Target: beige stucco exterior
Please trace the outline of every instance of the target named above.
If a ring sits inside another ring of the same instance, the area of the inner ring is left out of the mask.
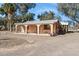
[[[60,25],[59,21],[57,21],[53,23],[49,23],[45,24],[46,23],[42,24],[44,23],[36,24],[37,23],[33,24],[23,24],[25,23],[21,24],[16,24],[16,28],[15,26],[16,32],[20,33],[24,33],[28,34],[29,33],[42,34],[58,34],[60,29]],[[64,26],[64,28],[65,28],[65,27]]]
[[[28,25],[27,28],[27,33],[36,33],[37,31],[37,26],[34,24],[30,24],[32,25]]]

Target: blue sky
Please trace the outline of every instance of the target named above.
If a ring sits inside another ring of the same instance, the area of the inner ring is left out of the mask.
[[[57,4],[53,4],[52,2],[52,4],[48,3],[37,3],[35,8],[33,8],[30,10],[28,11],[34,13],[35,13],[37,17],[37,15],[43,13],[45,11],[52,11],[57,14],[58,14],[57,8]],[[36,16],[35,19],[37,19]]]
[[[62,19],[62,21],[64,21],[71,20],[63,14],[61,14],[58,10],[58,5],[55,3],[37,3],[35,8],[33,8],[30,10],[28,11],[36,14],[35,19],[38,20],[37,17],[37,15],[43,13],[45,11],[51,11],[55,13],[55,16],[60,15]]]

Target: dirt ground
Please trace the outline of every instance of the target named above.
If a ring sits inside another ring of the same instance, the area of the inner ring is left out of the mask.
[[[54,37],[46,36],[31,35],[21,34],[16,34],[12,32],[13,33],[2,31],[4,32],[0,32],[0,55],[3,56],[79,56],[79,33],[68,33],[64,35],[59,35]]]

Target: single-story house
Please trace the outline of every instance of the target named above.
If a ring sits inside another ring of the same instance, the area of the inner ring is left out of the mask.
[[[29,21],[22,23],[15,23],[15,31],[18,33],[23,33],[30,34],[28,33],[35,34],[39,34],[37,35],[42,34],[52,34],[50,35],[58,34],[60,29],[61,29],[61,25],[59,21],[57,20],[43,20],[41,21]]]

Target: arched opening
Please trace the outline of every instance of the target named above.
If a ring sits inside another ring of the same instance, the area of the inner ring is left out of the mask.
[[[17,28],[17,32],[19,32],[24,33],[25,31],[25,26],[23,25],[18,25]]]
[[[37,26],[34,24],[30,25],[28,25],[27,28],[27,33],[37,33]]]
[[[50,31],[50,25],[48,24],[42,24],[41,26],[40,24],[39,30],[41,34],[47,33],[47,35]]]

